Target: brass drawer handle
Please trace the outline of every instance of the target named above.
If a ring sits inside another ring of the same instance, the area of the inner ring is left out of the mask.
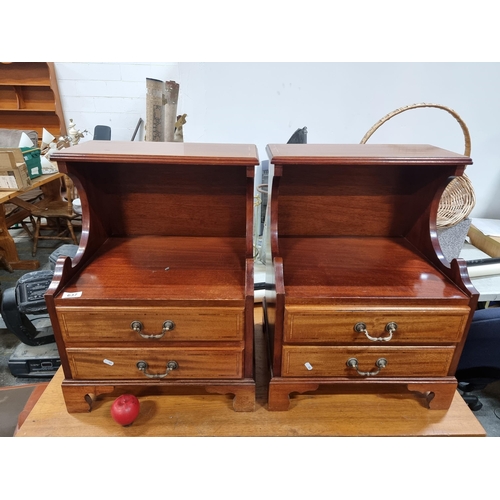
[[[151,378],[162,378],[166,377],[169,373],[169,372],[178,368],[178,363],[175,361],[169,361],[166,366],[166,372],[163,374],[156,374],[148,373],[147,371],[148,367],[148,363],[144,361],[139,361],[136,365],[139,370],[143,372],[146,377]]]
[[[162,328],[162,332],[159,334],[146,334],[142,333],[143,327],[142,322],[136,320],[131,323],[130,328],[134,331],[138,333],[142,337],[148,339],[158,339],[163,337],[167,333],[165,332],[171,331],[175,329],[175,324],[172,320],[167,320],[163,323]]]
[[[392,339],[393,333],[397,330],[398,326],[395,322],[390,322],[386,324],[385,330],[390,334],[385,337],[373,337],[367,332],[366,324],[362,322],[358,322],[354,327],[354,330],[359,333],[364,333],[367,338],[372,341],[389,341]]]
[[[381,370],[381,369],[386,367],[387,365],[387,360],[384,358],[379,358],[376,362],[375,364],[378,369],[379,370],[367,372],[360,371],[358,367],[358,360],[355,358],[350,358],[346,363],[346,365],[350,368],[355,368],[359,375],[366,376],[373,376],[378,374]]]

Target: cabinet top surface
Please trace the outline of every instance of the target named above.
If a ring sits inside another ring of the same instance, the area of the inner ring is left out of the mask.
[[[162,142],[102,141],[88,141],[54,153],[50,158],[56,161],[110,162],[117,162],[138,163],[146,161],[152,163],[186,163],[228,165],[255,165],[259,163],[256,145],[246,144],[187,143]]]
[[[341,164],[346,162],[368,164],[406,163],[427,164],[431,163],[442,164],[472,164],[472,159],[466,156],[430,145],[410,144],[269,144],[266,149],[272,163],[291,164],[301,163],[306,164]]]

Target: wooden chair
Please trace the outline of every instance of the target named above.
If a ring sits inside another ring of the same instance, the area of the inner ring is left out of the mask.
[[[37,251],[38,241],[43,239],[50,240],[72,241],[74,245],[78,245],[78,241],[74,231],[72,222],[81,216],[73,211],[73,200],[77,197],[76,190],[72,181],[68,176],[63,176],[59,185],[59,190],[60,196],[50,200],[46,203],[41,202],[34,210],[31,210],[31,216],[33,227],[33,244],[32,255],[35,256]],[[42,234],[42,231],[50,231],[51,234]],[[46,224],[42,226],[42,219],[46,219]]]

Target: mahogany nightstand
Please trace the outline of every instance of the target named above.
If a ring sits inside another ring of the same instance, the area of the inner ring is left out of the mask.
[[[267,245],[267,288],[264,302],[265,328],[269,343],[272,373],[269,391],[269,410],[288,410],[290,394],[322,390],[357,392],[397,390],[424,395],[430,409],[445,409],[450,406],[457,384],[454,374],[477,301],[477,292],[471,284],[464,260],[446,261],[439,245],[436,230],[436,216],[440,197],[451,177],[462,175],[471,158],[428,145],[338,145],[289,144],[267,146],[270,162],[270,200],[268,216],[269,238]]]
[[[236,411],[253,411],[255,403],[255,385],[253,369],[253,198],[254,168],[258,163],[256,147],[251,145],[100,141],[89,141],[53,154],[61,170],[74,181],[82,202],[82,233],[79,251],[73,260],[61,257],[56,265],[54,280],[45,296],[64,371],[63,392],[68,412],[87,412],[95,399],[102,395],[114,397],[126,391],[137,395],[189,393],[195,391],[234,395],[233,406]]]

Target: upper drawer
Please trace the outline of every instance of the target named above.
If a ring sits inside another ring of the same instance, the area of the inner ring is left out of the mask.
[[[57,314],[63,337],[66,342],[98,342],[121,341],[130,342],[150,340],[157,341],[239,341],[244,338],[244,308],[232,307],[195,308],[191,307],[179,308],[154,308],[122,307],[118,308],[102,307],[57,307]]]
[[[380,343],[384,338],[386,342],[397,343],[456,343],[461,339],[470,311],[469,306],[451,307],[380,307],[358,308],[311,306],[287,306],[285,309],[284,342],[311,342],[352,343],[371,342]]]

